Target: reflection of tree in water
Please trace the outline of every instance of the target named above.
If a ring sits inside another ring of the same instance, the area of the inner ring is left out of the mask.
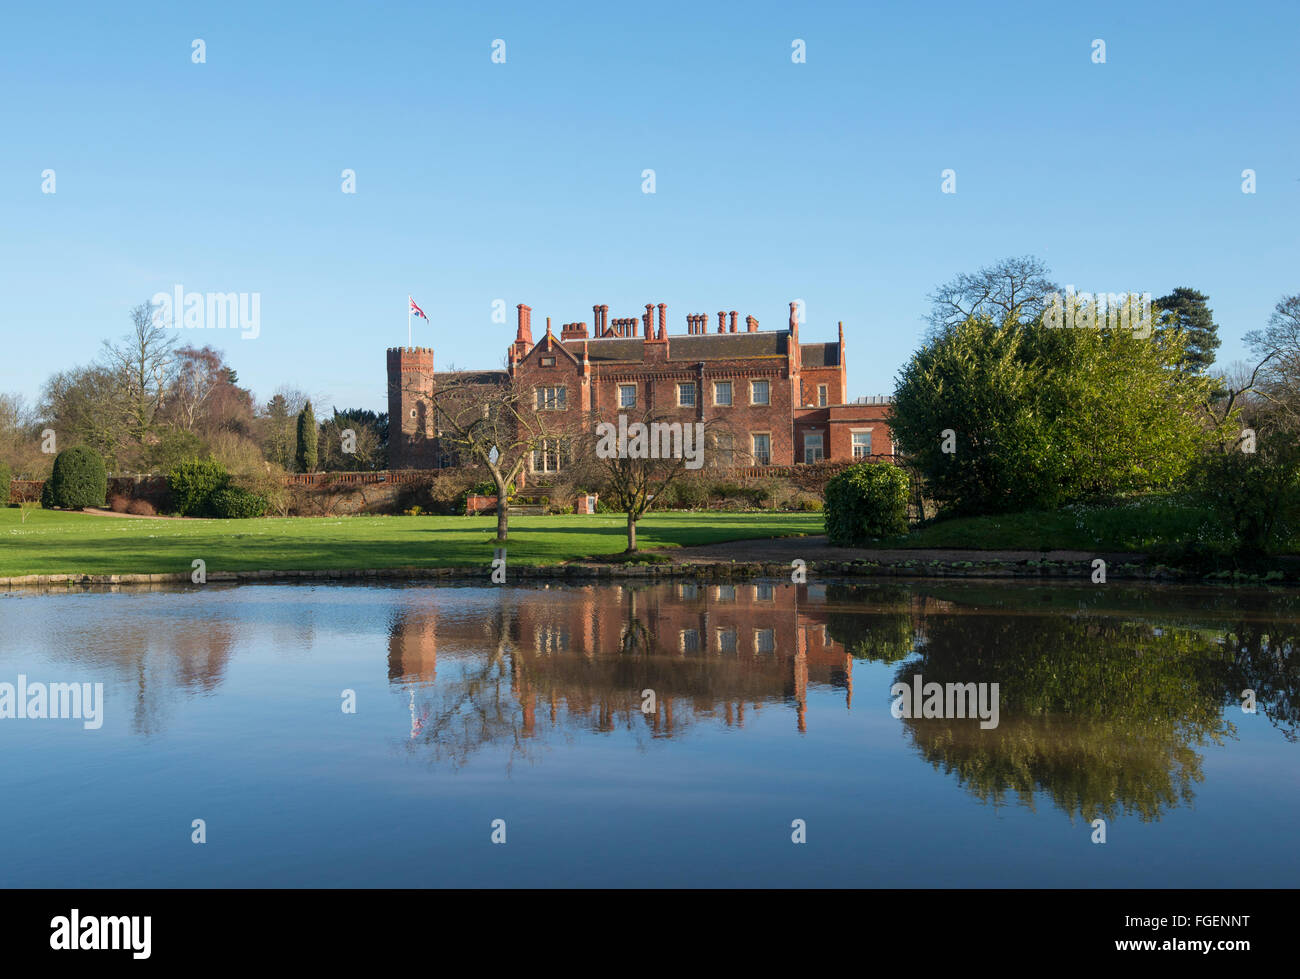
[[[192,619],[159,615],[141,617],[123,616],[114,622],[111,632],[96,635],[93,641],[71,634],[61,637],[56,647],[73,651],[78,661],[105,667],[133,689],[131,728],[137,734],[150,736],[161,732],[169,714],[183,698],[211,693],[221,685],[234,647],[235,626],[221,619]]]
[[[679,736],[700,718],[718,718],[728,726],[744,726],[746,715],[773,701],[806,699],[806,658],[792,648],[766,653],[719,649],[708,644],[719,623],[743,619],[749,626],[796,633],[800,610],[793,591],[760,610],[731,601],[712,606],[701,598],[678,599],[671,586],[569,588],[563,597],[525,602],[504,596],[491,614],[457,621],[440,620],[434,608],[411,609],[395,618],[390,627],[390,679],[397,683],[419,678],[412,743],[432,760],[460,766],[488,745],[507,748],[511,758],[532,758],[552,738],[627,731],[642,751],[653,741]],[[846,659],[840,650],[834,671],[822,664],[828,683],[844,676]],[[653,710],[642,712],[644,690],[654,691]],[[682,630],[692,633],[701,646],[687,649]]]
[[[916,594],[902,587],[885,586],[829,585],[826,590],[827,607],[826,626],[828,634],[855,658],[888,663],[900,661],[911,654],[915,642],[913,605]]]
[[[1192,786],[1204,778],[1197,748],[1232,735],[1236,729],[1222,716],[1228,664],[1219,649],[1195,633],[1178,630],[1155,635],[1148,628],[1114,619],[1029,615],[938,615],[925,622],[926,639],[916,658],[897,670],[896,682],[908,682],[916,672],[927,682],[999,683],[1001,721],[996,729],[984,730],[971,720],[908,719],[903,722],[913,743],[930,764],[952,774],[980,799],[1000,805],[1013,795],[1031,809],[1039,792],[1064,812],[1086,819],[1133,814],[1150,821],[1193,798]]]
[[[1123,812],[1154,821],[1175,806],[1189,804],[1203,775],[1200,748],[1236,734],[1231,711],[1240,707],[1242,689],[1254,689],[1260,710],[1292,741],[1297,734],[1297,623],[1285,615],[1297,605],[1289,596],[1218,591],[1209,595],[1113,590],[1019,589],[987,584],[965,583],[896,589],[860,585],[828,589],[828,603],[849,610],[827,617],[837,639],[858,657],[898,663],[905,636],[916,635],[916,656],[898,667],[895,681],[909,683],[916,673],[927,683],[999,683],[1001,710],[997,729],[980,729],[978,720],[910,718],[901,722],[921,756],[984,800],[998,805],[1012,799],[1032,808],[1040,795],[1073,816],[1113,818]],[[1160,608],[1171,600],[1184,606],[1179,615]],[[871,615],[853,615],[854,601]],[[1255,614],[1238,624],[1243,611]]]
[[[1254,690],[1258,708],[1288,741],[1296,742],[1300,733],[1300,701],[1296,691],[1300,684],[1300,627],[1296,622],[1252,621],[1237,624],[1224,635],[1223,642],[1232,659],[1231,688],[1228,694],[1228,700],[1240,703],[1241,692],[1246,689]]]

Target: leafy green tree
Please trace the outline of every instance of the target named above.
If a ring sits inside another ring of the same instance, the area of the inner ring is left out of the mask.
[[[1174,370],[1183,357],[1183,333],[1171,330],[1156,341],[1122,330],[1047,327],[1039,320],[1026,324],[1008,316],[1000,325],[987,318],[972,318],[951,328],[924,345],[900,372],[890,424],[896,443],[922,475],[934,496],[965,512],[995,512],[1055,507],[1070,500],[1171,486],[1178,482],[1209,439],[1203,418],[1213,381]]]
[[[318,434],[316,422],[310,401],[308,401],[298,416],[297,423],[296,461],[299,472],[310,473],[316,471],[318,458]]]
[[[1208,305],[1208,296],[1190,287],[1178,287],[1171,293],[1153,301],[1153,315],[1158,329],[1178,329],[1186,334],[1186,347],[1180,366],[1185,371],[1203,373],[1213,365],[1216,351],[1221,343],[1218,333],[1218,326]]]
[[[268,461],[272,462],[286,470],[292,469],[294,462],[293,422],[291,421],[288,401],[283,394],[276,393],[266,405],[266,435],[263,442],[263,452]]]

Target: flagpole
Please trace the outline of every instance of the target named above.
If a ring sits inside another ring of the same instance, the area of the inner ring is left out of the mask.
[[[411,312],[411,304],[413,301],[412,297],[408,294],[408,348],[413,346],[412,335]]]

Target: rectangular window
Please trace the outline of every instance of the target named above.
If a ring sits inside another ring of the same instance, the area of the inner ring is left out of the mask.
[[[755,652],[761,654],[774,654],[776,649],[775,638],[775,630],[771,628],[754,630],[754,644]]]
[[[682,652],[689,653],[700,652],[700,638],[699,631],[695,629],[683,629],[680,633],[680,647]]]
[[[751,381],[751,404],[760,405],[766,405],[770,404],[770,386],[768,381]]]
[[[736,598],[736,585],[718,585],[715,592],[717,602],[728,603],[735,602]]]
[[[563,387],[537,387],[536,392],[536,410],[564,410],[567,406],[567,389]]]
[[[534,473],[559,473],[566,460],[568,446],[565,439],[544,439],[532,453],[532,468]]]
[[[729,654],[735,654],[737,651],[737,633],[735,629],[719,629],[717,632],[717,648],[720,653]]]
[[[823,384],[818,386],[818,407],[826,407],[828,403],[828,389],[827,385]]]
[[[805,463],[814,463],[822,461],[824,458],[823,435],[819,434],[804,434],[804,443]]]
[[[684,600],[695,600],[699,598],[699,585],[694,582],[684,582],[679,585],[679,596]]]
[[[755,601],[770,602],[774,600],[774,586],[771,584],[757,584],[755,587]]]
[[[752,441],[754,465],[761,466],[771,465],[771,453],[770,434],[753,434]]]
[[[554,367],[556,362],[556,357],[542,357],[539,364],[543,367]]]
[[[730,467],[734,465],[734,442],[733,435],[729,433],[718,433],[711,436],[713,451],[712,465],[719,467]]]
[[[694,407],[696,403],[694,383],[678,383],[678,405]]]
[[[721,406],[732,406],[732,383],[729,381],[719,381],[714,383],[714,404]]]
[[[872,454],[871,435],[871,431],[865,432],[856,432],[852,433],[852,447],[853,457],[856,459],[868,457]]]
[[[619,385],[619,404],[620,408],[632,408],[636,406],[636,386],[632,384],[626,385]]]

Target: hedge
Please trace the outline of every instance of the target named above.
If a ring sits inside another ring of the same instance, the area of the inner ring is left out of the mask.
[[[107,489],[107,473],[102,457],[96,452],[87,446],[75,446],[58,453],[55,459],[51,476],[47,483],[49,490],[48,497],[43,494],[42,504],[48,499],[49,505],[65,509],[80,510],[86,507],[101,507],[105,505]]]
[[[827,482],[823,514],[828,541],[835,546],[859,546],[878,538],[905,533],[907,529],[908,475],[903,469],[889,463],[866,463],[851,466]]]

